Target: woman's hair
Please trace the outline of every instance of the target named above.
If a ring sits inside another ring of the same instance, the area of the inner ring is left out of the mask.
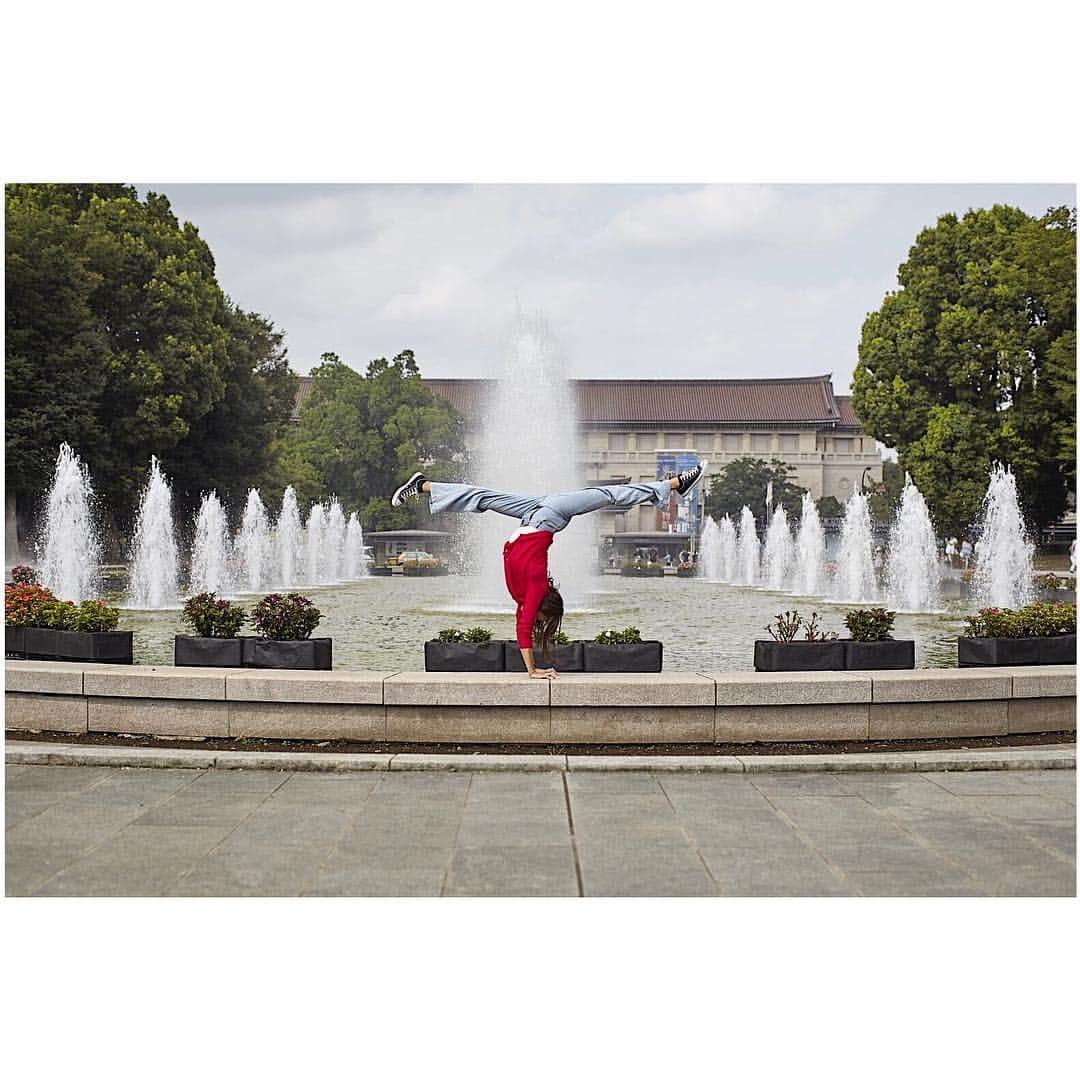
[[[533,629],[534,640],[539,639],[544,659],[548,659],[550,641],[560,630],[564,609],[563,599],[554,581],[548,576],[548,589],[538,609]]]

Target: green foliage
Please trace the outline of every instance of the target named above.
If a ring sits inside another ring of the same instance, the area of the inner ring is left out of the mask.
[[[264,597],[253,606],[251,613],[252,622],[259,636],[271,640],[288,641],[308,639],[321,621],[321,613],[308,598],[296,593],[282,594],[270,594]]]
[[[868,507],[871,517],[877,522],[892,522],[899,506],[904,484],[904,471],[895,461],[884,461],[882,468],[883,478],[881,482],[868,481],[865,489],[868,496]]]
[[[1039,587],[1052,590],[1069,590],[1074,588],[1074,580],[1070,577],[1056,575],[1051,572],[1034,576],[1033,581]]]
[[[801,518],[801,498],[806,489],[796,485],[790,478],[796,468],[775,458],[768,462],[760,458],[745,456],[737,459],[723,466],[719,475],[714,478],[710,486],[707,502],[709,513],[717,519],[727,513],[733,521],[738,519],[744,505],[749,506],[757,519],[762,519],[768,482],[772,481],[774,504],[783,505],[789,520]]]
[[[190,626],[197,637],[236,638],[246,616],[244,609],[231,601],[217,598],[215,592],[203,592],[189,598],[184,605],[182,615],[184,622]]]
[[[7,476],[16,493],[37,495],[48,483],[60,442],[68,441],[91,469],[97,491],[123,531],[130,525],[151,453],[158,454],[172,479],[177,512],[184,515],[196,504],[201,490],[213,486],[226,497],[242,496],[266,465],[269,445],[288,420],[296,381],[286,368],[280,336],[265,319],[240,310],[227,299],[216,280],[214,257],[194,226],[178,222],[165,197],[151,193],[141,201],[133,187],[121,185],[15,184],[6,187]]]
[[[773,640],[782,643],[790,643],[795,639],[803,621],[800,614],[796,609],[777,614],[774,618],[774,622],[765,627]]]
[[[595,637],[594,641],[598,644],[613,645],[642,643],[642,638],[639,629],[635,626],[629,626],[621,630],[611,629],[604,630]]]
[[[844,509],[843,506],[835,496],[830,495],[819,498],[815,504],[820,518],[838,518],[843,516]]]
[[[47,608],[57,600],[49,589],[37,584],[5,584],[5,625],[13,627],[32,627],[45,626],[44,618]]]
[[[965,637],[1044,637],[1076,633],[1076,604],[1061,602],[1037,602],[1016,610],[992,607],[982,609],[974,615],[966,617]]]
[[[406,350],[391,360],[372,360],[363,376],[329,352],[312,371],[312,385],[298,420],[274,448],[276,459],[269,472],[276,490],[292,483],[301,504],[336,494],[346,506],[357,510],[365,528],[384,529],[416,527],[430,520],[424,501],[413,501],[395,509],[388,502],[394,488],[420,465],[431,480],[458,479],[464,447],[463,419],[447,402],[423,386],[412,350]]]
[[[1028,514],[1037,527],[1058,520],[1065,509],[1066,490],[1075,490],[1076,211],[1061,206],[1036,219],[1010,206],[940,216],[935,226],[921,231],[898,273],[899,291],[889,294],[863,324],[852,402],[868,433],[899,452],[901,462],[925,496],[939,532],[960,533],[976,518],[991,464],[995,459],[1012,464]]]
[[[859,642],[871,642],[893,640],[892,634],[896,613],[880,607],[865,609],[852,609],[845,614],[844,623],[850,634],[851,640]]]
[[[119,620],[119,609],[111,606],[100,600],[87,600],[79,604],[74,616],[74,630],[82,632],[104,632],[116,630]]]
[[[27,565],[20,564],[13,567],[11,571],[11,578],[13,583],[18,584],[38,584],[38,577],[37,572],[34,568]]]
[[[463,631],[457,628],[449,628],[438,631],[437,640],[443,643],[451,644],[466,643],[486,643],[492,641],[492,632],[488,629],[480,627],[473,627]]]
[[[37,622],[31,625],[57,630],[68,631],[75,631],[78,613],[78,609],[74,602],[55,599],[42,605]]]

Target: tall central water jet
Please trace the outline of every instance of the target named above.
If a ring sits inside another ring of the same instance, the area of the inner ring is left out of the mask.
[[[487,401],[482,422],[472,434],[472,460],[476,463],[469,480],[487,487],[534,495],[564,492],[583,486],[578,463],[579,436],[576,397],[566,374],[565,361],[544,319],[521,316],[517,322],[504,360]],[[512,519],[490,512],[470,516],[464,521],[473,563],[480,575],[474,591],[480,607],[507,608],[502,555],[504,540],[518,525]],[[549,566],[570,608],[582,606],[594,578],[596,517],[588,515],[574,519],[556,538],[549,552]],[[436,519],[436,527],[450,528],[450,522]]]
[[[979,606],[1018,608],[1034,600],[1033,573],[1033,547],[1030,542],[1020,507],[1015,478],[1010,469],[995,462],[982,506],[973,580],[973,594]]]
[[[324,506],[320,503],[315,503],[310,507],[306,528],[305,542],[306,546],[306,580],[308,584],[318,584],[322,579],[323,557],[323,548],[326,524],[326,512]]]
[[[52,485],[48,494],[43,542],[39,549],[40,581],[59,598],[79,602],[97,596],[100,583],[101,547],[91,509],[93,492],[88,470],[68,444],[63,442],[58,453]]]
[[[847,602],[870,602],[877,599],[877,585],[872,552],[872,530],[867,497],[859,492],[853,492],[846,502],[837,560],[838,566],[834,585],[836,599]]]
[[[323,579],[327,582],[337,582],[345,576],[343,566],[346,535],[346,520],[341,502],[336,497],[331,500],[324,533]]]
[[[226,515],[215,490],[203,496],[197,515],[190,573],[190,590],[193,595],[204,592],[227,593],[232,589],[230,568],[231,546]]]
[[[173,606],[178,602],[178,560],[177,547],[173,528],[170,485],[162,473],[158,459],[152,456],[149,478],[141,498],[133,541],[134,557],[126,606],[137,609],[155,609]]]
[[[824,587],[824,565],[825,545],[824,534],[815,501],[809,492],[805,492],[802,497],[801,520],[796,545],[793,590],[797,595],[819,595]]]
[[[788,586],[793,551],[791,532],[788,524],[786,511],[783,505],[778,505],[773,512],[766,534],[762,567],[763,582],[767,588],[776,591],[784,591]]]
[[[939,605],[942,570],[937,551],[937,539],[924,498],[909,476],[905,473],[905,483],[895,519],[891,527],[886,575],[886,596],[889,606],[904,612],[927,612],[937,610]]]
[[[353,580],[368,576],[368,571],[363,539],[363,530],[356,513],[352,512],[349,517],[346,528],[344,551],[344,575],[349,580]]]

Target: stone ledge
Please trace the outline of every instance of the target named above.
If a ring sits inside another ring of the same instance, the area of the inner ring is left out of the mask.
[[[149,734],[185,738],[223,738],[229,736],[228,705],[224,700],[180,700],[165,698],[87,697],[88,711],[88,730],[92,732]]]
[[[88,699],[80,695],[66,695],[43,693],[15,693],[8,691],[5,695],[5,723],[7,730],[54,731],[72,733],[86,733],[88,729]]]
[[[5,687],[7,692],[20,692],[41,694],[83,695],[83,674],[87,670],[101,665],[64,662],[22,660],[24,661],[5,661]]]
[[[1010,674],[1012,678],[1012,698],[1036,698],[1069,697],[1076,698],[1076,666],[1072,665],[1031,667],[1020,667],[1001,670]]]
[[[595,674],[564,674],[550,684],[550,702],[551,706],[654,707],[711,707],[715,704],[716,692],[714,677],[690,673],[630,673],[623,675]]]
[[[383,685],[384,703],[388,706],[481,706],[485,707],[546,706],[550,704],[550,681],[530,679],[523,675],[499,673],[468,673],[400,672],[385,679]]]
[[[705,673],[716,682],[716,706],[773,706],[869,703],[872,695],[872,679],[869,674],[838,672],[734,672],[730,673]]]
[[[1012,693],[1012,674],[998,674],[996,669],[926,669],[910,671],[896,671],[873,674],[873,703],[935,702],[1009,699]]]
[[[396,673],[392,671],[320,671],[248,669],[241,672],[231,671],[225,679],[226,700],[246,702],[272,702],[383,705],[383,681]]]
[[[722,743],[833,741],[863,741],[869,738],[869,703],[858,704],[743,706],[718,706],[716,710],[715,742]]]
[[[84,670],[83,692],[89,697],[191,700],[226,701],[226,680],[229,675],[244,674],[243,669],[139,666],[135,665],[99,665],[95,670]]]

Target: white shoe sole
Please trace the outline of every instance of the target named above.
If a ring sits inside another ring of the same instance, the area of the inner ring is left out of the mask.
[[[402,494],[410,485],[414,483],[417,478],[423,475],[421,471],[417,471],[403,484],[394,492],[391,501],[391,505],[395,507],[402,505],[403,501]]]

